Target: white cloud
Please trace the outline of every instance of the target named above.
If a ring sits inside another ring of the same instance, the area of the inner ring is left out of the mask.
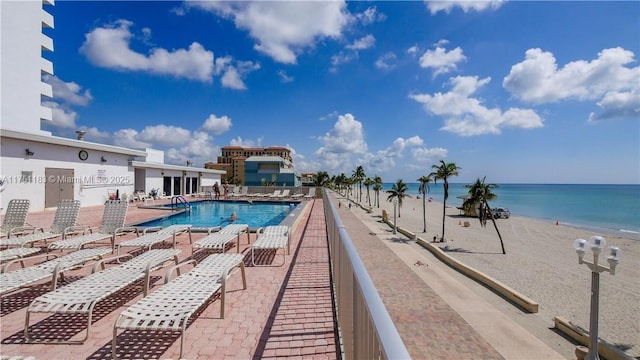
[[[292,82],[296,79],[294,77],[287,75],[286,71],[282,70],[279,70],[277,73],[280,78],[282,83],[287,83]]]
[[[528,109],[511,108],[503,112],[500,108],[489,108],[483,105],[480,99],[471,97],[478,89],[490,82],[491,78],[479,79],[475,77],[459,77],[451,78],[452,87],[451,92],[430,94],[413,94],[409,97],[422,104],[427,112],[443,117],[445,124],[441,129],[465,136],[488,134],[500,134],[503,128],[514,128],[529,129],[543,127],[543,120],[535,111]]]
[[[390,169],[394,169],[398,163],[406,169],[414,170],[420,167],[424,167],[427,162],[443,158],[447,154],[447,150],[442,148],[425,148],[423,139],[418,136],[414,136],[407,139],[400,137],[394,140],[391,145],[386,148],[373,153],[367,153],[359,160],[368,171],[374,173],[388,173]],[[407,156],[406,151],[409,151],[410,156]]]
[[[327,120],[335,118],[339,117],[338,116],[338,111],[334,111],[336,110],[332,111],[332,112],[322,116],[318,119],[321,121]]]
[[[123,129],[116,131],[113,135],[114,145],[131,148],[148,148],[163,149],[165,153],[165,163],[177,165],[186,165],[187,160],[197,167],[203,166],[205,162],[212,161],[219,153],[219,148],[213,145],[211,136],[203,131],[195,131],[192,133],[187,130],[171,126],[161,125],[145,127],[142,132],[132,129]],[[174,138],[168,141],[163,138]],[[104,134],[98,132],[99,137]]]
[[[450,13],[453,8],[458,7],[462,9],[466,13],[472,11],[496,10],[506,2],[505,0],[478,0],[474,1],[468,0],[454,0],[432,1],[425,0],[425,2],[432,15],[440,11]]]
[[[84,42],[79,51],[86,56],[93,65],[125,71],[145,71],[158,74],[168,75],[206,82],[212,81],[214,53],[203,48],[198,42],[193,42],[188,49],[179,49],[170,51],[160,48],[152,48],[149,55],[138,53],[131,49],[130,42],[134,36],[128,29],[134,24],[127,20],[118,20],[113,24],[97,28],[86,34]],[[148,35],[150,30],[146,30],[143,35]]]
[[[233,20],[237,28],[247,30],[252,38],[256,40],[254,49],[269,56],[278,62],[289,64],[295,64],[298,56],[306,49],[311,48],[319,41],[325,38],[337,38],[341,36],[342,29],[348,22],[352,21],[344,1],[320,1],[288,2],[263,1],[219,2],[205,1],[203,2],[190,2],[186,5],[204,9]]]
[[[376,40],[374,36],[370,34],[367,35],[357,40],[356,40],[351,44],[347,45],[346,48],[350,50],[355,50],[353,51],[368,49],[374,46]]]
[[[221,84],[225,87],[237,90],[244,90],[247,88],[242,79],[236,68],[230,66],[225,72],[221,79]]]
[[[247,89],[243,79],[250,73],[261,68],[260,64],[249,61],[236,61],[234,66],[234,59],[230,56],[226,56],[217,58],[214,63],[214,71],[215,75],[222,75],[221,80],[221,86],[237,90],[243,90]]]
[[[364,133],[362,123],[355,119],[354,115],[346,113],[348,114],[338,116],[338,120],[334,125],[333,129],[320,138],[320,139],[324,144],[323,148],[329,152],[363,153],[367,151],[367,146],[364,140]]]
[[[622,117],[629,117],[637,120],[640,119],[640,90],[637,89],[632,91],[623,93],[619,92],[610,92],[606,93],[602,100],[596,104],[603,110],[601,114],[591,113],[589,117],[589,122],[592,122]]]
[[[53,100],[49,101],[43,101],[42,105],[52,109],[52,122],[48,123],[54,127],[71,129],[77,127],[76,122],[79,117],[77,112],[73,110],[73,106],[87,106],[93,99],[90,90],[83,90],[81,86],[74,82],[66,82],[56,76],[45,74],[41,79],[52,86]]]
[[[86,127],[82,126],[84,127],[80,127],[80,130],[86,131],[85,132],[86,139],[90,139],[90,140],[94,141],[98,140],[102,142],[110,142],[112,137],[110,133],[105,131],[101,131],[95,127]]]
[[[55,102],[47,101],[43,101],[42,104],[43,106],[48,107],[52,109],[52,121],[51,125],[62,128],[76,128],[76,121],[78,118],[78,114],[74,111]]]
[[[307,160],[305,156],[297,152],[294,148],[287,144],[286,147],[291,150],[291,156],[295,165],[296,170],[300,171],[301,173],[312,172],[316,172],[322,169],[322,165],[318,161],[312,160],[311,161]]]
[[[414,171],[416,166],[425,167],[428,162],[444,158],[447,154],[447,150],[442,148],[430,148],[426,147],[423,139],[417,135],[408,138],[398,137],[387,147],[373,152],[368,152],[368,147],[364,139],[364,129],[362,123],[350,114],[341,115],[332,129],[323,136],[318,138],[323,145],[315,151],[316,162],[308,162],[303,158],[305,171],[314,171],[323,170],[336,175],[342,173],[349,176],[353,170],[355,164],[362,165],[366,170],[368,176],[382,175],[393,176],[393,172],[398,171],[397,166]],[[299,166],[297,158],[295,167]]]
[[[317,139],[324,145],[316,150],[315,154],[319,162],[329,170],[339,170],[346,171],[347,166],[351,166],[351,157],[354,155],[365,154],[367,150],[367,145],[364,139],[364,133],[362,123],[356,119],[352,114],[339,115],[337,122],[332,129],[324,135]]]
[[[227,132],[233,125],[231,119],[226,115],[218,117],[212,113],[205,121],[202,127],[204,130],[209,131],[217,135]]]
[[[448,151],[447,149],[439,147],[431,148],[417,147],[411,150],[411,154],[413,161],[417,162],[421,164],[432,163],[442,159],[446,158]]]
[[[351,52],[347,53],[341,52],[340,53],[331,57],[331,62],[334,67],[335,67],[342,64],[350,62],[358,58],[358,53],[356,52]]]
[[[392,52],[387,52],[378,58],[374,64],[376,68],[386,70],[391,69],[396,66],[395,65],[391,63],[397,59],[396,55]]]
[[[153,144],[139,140],[139,134],[137,130],[131,129],[123,129],[115,131],[113,136],[114,145],[123,147],[134,148],[145,148],[152,147]]]
[[[434,76],[457,70],[457,64],[466,60],[466,58],[461,48],[459,47],[449,51],[441,45],[448,43],[445,39],[445,41],[441,41],[436,46],[435,50],[428,50],[423,54],[419,60],[419,63],[422,68],[430,68],[434,69]]]
[[[143,142],[157,144],[164,146],[175,146],[187,143],[191,140],[191,133],[189,130],[174,126],[164,125],[156,125],[154,126],[146,126],[141,133],[137,134],[137,139]]]
[[[332,56],[331,59],[332,68],[330,68],[330,72],[336,72],[339,65],[351,62],[359,58],[359,50],[365,50],[370,48],[375,45],[375,37],[369,34],[357,40],[352,43],[345,46],[346,52],[342,51],[336,55]]]
[[[194,131],[188,142],[184,146],[177,148],[170,148],[165,153],[165,160],[167,163],[179,165],[185,165],[188,160],[196,167],[202,167],[206,161],[207,162],[214,160],[219,153],[219,147],[212,145],[212,137],[203,131]]]
[[[81,106],[86,106],[93,100],[90,90],[86,90],[82,91],[82,87],[74,82],[65,82],[56,76],[46,74],[42,77],[44,81],[52,86],[53,94],[53,98],[57,101],[70,105]]]
[[[380,22],[386,20],[386,15],[382,13],[378,12],[376,7],[369,7],[363,12],[353,16],[360,21],[364,25],[368,25],[375,22]]]
[[[263,142],[263,137],[260,137],[256,140],[243,139],[243,138],[239,136],[235,138],[230,140],[230,145],[233,146],[237,146],[255,148],[259,148],[263,146],[262,144]]]
[[[640,92],[640,67],[625,67],[635,61],[633,52],[618,47],[606,49],[599,53],[597,58],[591,61],[580,60],[571,62],[559,68],[554,55],[549,52],[545,52],[538,48],[526,50],[525,60],[512,66],[510,73],[503,79],[503,86],[514,96],[525,101],[536,103],[545,103],[571,99],[582,101],[600,100],[596,104],[602,108],[603,113],[599,115],[594,114],[590,115],[590,120],[637,116],[640,110],[638,96]]]

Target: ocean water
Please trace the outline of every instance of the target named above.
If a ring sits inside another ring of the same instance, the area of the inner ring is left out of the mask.
[[[593,231],[619,235],[640,240],[640,185],[536,184],[498,184],[498,188],[493,191],[497,196],[495,200],[489,203],[493,207],[508,207],[511,214],[556,222],[565,225],[588,229]],[[450,183],[447,205],[454,206],[461,206],[462,201],[458,196],[468,195],[468,190],[460,183]],[[435,184],[430,184],[430,191],[428,195],[438,202],[443,202],[443,185],[439,182]],[[408,194],[412,196],[418,196],[419,183],[407,183],[409,189]],[[383,183],[383,191],[391,189],[392,183]],[[381,200],[386,199],[381,193]]]

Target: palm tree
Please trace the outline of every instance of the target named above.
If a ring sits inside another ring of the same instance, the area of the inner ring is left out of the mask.
[[[374,183],[374,190],[376,194],[376,200],[378,209],[380,206],[379,196],[380,194],[380,190],[382,190],[383,181],[380,176],[376,175],[373,179]]]
[[[370,188],[370,186],[374,184],[374,180],[371,179],[371,178],[367,178],[364,180],[364,184],[366,188],[366,193],[369,207],[371,207]]]
[[[404,197],[411,197],[410,195],[406,194],[408,187],[406,183],[404,183],[402,179],[398,179],[397,182],[392,185],[392,189],[385,191],[389,194],[386,201],[392,202],[393,198],[398,198],[398,217],[400,217],[400,208],[402,205],[402,201]]]
[[[336,177],[336,185],[338,189],[339,194],[340,192],[344,197],[344,194],[342,194],[343,186],[346,185],[347,181],[347,179],[344,173],[342,173]]]
[[[426,233],[426,194],[430,192],[430,188],[428,184],[434,180],[428,175],[420,177],[421,178],[417,179],[420,183],[419,192],[421,194],[423,202],[423,233]]]
[[[448,181],[449,177],[453,176],[457,176],[460,169],[455,163],[447,163],[443,160],[440,160],[440,165],[432,165],[432,167],[435,171],[428,175],[434,178],[434,183],[437,183],[437,180],[443,180],[444,197],[443,206],[442,239],[445,240],[445,226],[446,204],[449,194],[448,190],[449,186]]]
[[[330,180],[329,174],[325,171],[318,171],[315,178],[314,185],[321,187],[327,186]]]
[[[481,180],[478,178],[474,184],[464,186],[469,189],[469,197],[463,202],[463,207],[468,208],[478,209],[478,217],[482,227],[486,227],[486,222],[487,218],[491,219],[499,237],[503,254],[506,254],[502,237],[499,231],[490,207],[488,201],[493,200],[498,196],[491,191],[499,186],[495,184],[485,184],[486,176]]]
[[[345,177],[344,183],[346,186],[347,200],[349,201],[351,194],[352,196],[352,192],[353,188],[352,185],[356,183],[355,179],[352,177]]]
[[[359,193],[358,202],[361,202],[362,198],[362,182],[365,178],[366,177],[364,169],[360,164],[353,172],[352,177],[354,179],[354,183],[357,183],[359,186]]]

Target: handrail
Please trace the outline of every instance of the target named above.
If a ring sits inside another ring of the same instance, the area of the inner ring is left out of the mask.
[[[188,211],[192,210],[190,204],[183,196],[179,195],[177,196],[173,196],[171,199],[171,209],[177,208],[181,206],[178,205],[181,205]]]
[[[336,207],[331,200],[327,189],[323,189],[323,195],[329,245],[331,268],[334,284],[334,293],[336,300],[336,309],[338,324],[342,338],[344,359],[411,359],[408,351],[398,332],[346,230],[337,212]]]

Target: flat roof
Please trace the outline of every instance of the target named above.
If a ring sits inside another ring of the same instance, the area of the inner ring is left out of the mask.
[[[127,148],[108,145],[81,140],[65,138],[61,137],[36,134],[4,129],[0,129],[0,137],[10,138],[37,142],[85,149],[102,151],[135,156],[147,157],[147,153],[144,151]]]
[[[131,161],[130,164],[135,168],[159,169],[164,170],[174,170],[185,171],[198,172],[210,174],[226,174],[226,171],[222,170],[201,168],[197,167],[187,166],[173,165],[161,163],[157,163],[141,161]]]

